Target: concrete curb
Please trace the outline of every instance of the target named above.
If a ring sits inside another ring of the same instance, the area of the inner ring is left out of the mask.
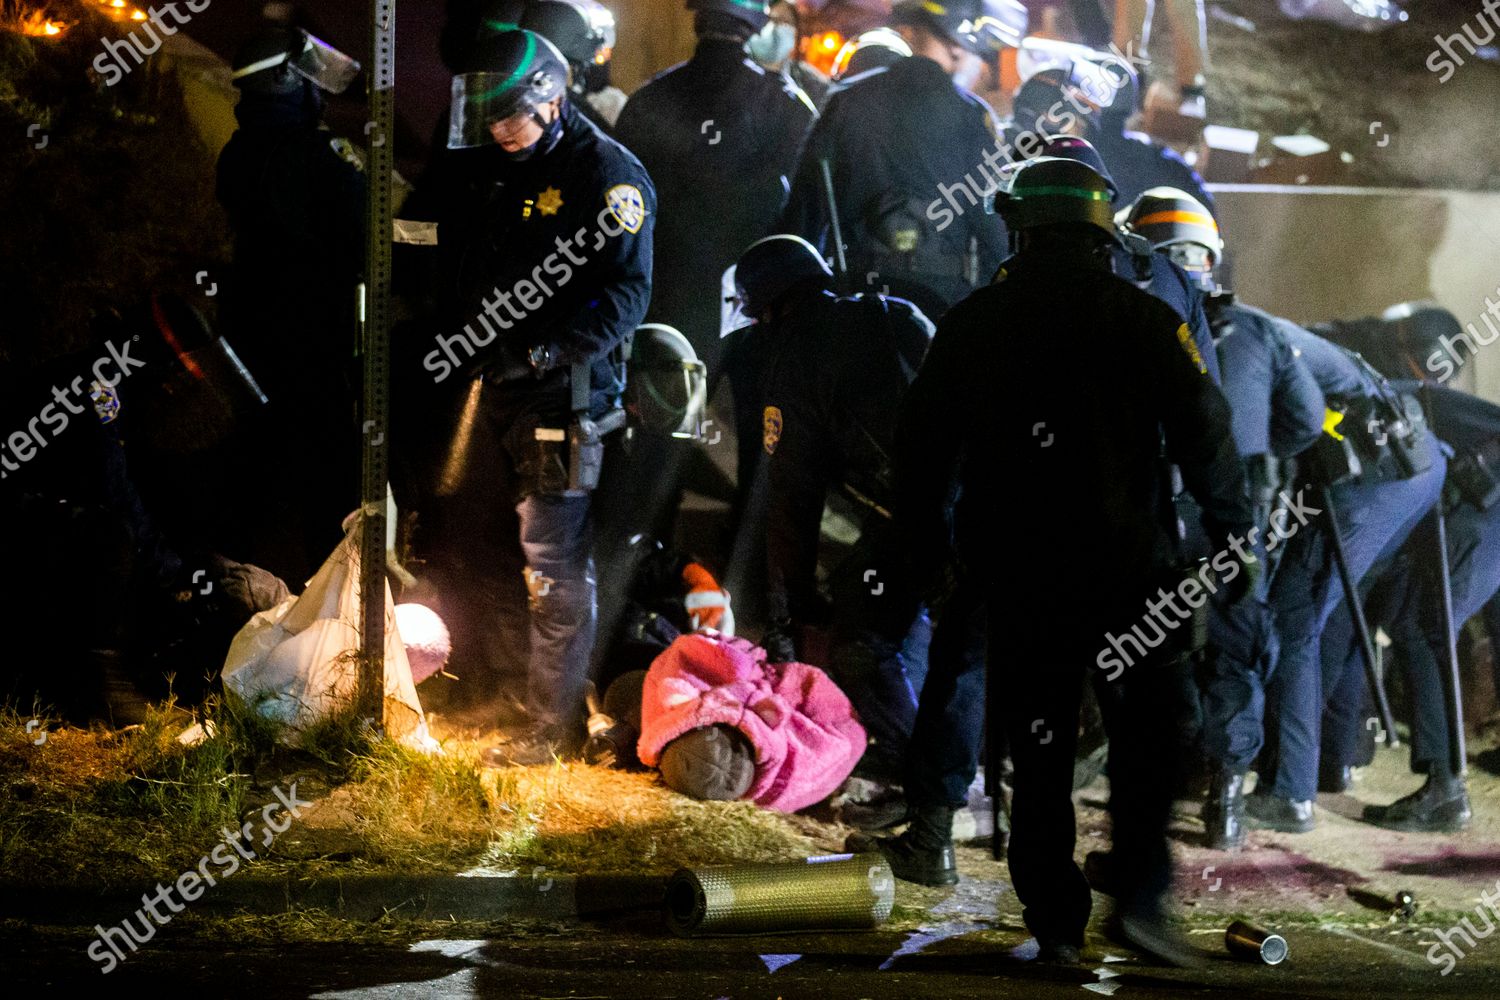
[[[495,921],[526,919],[567,921],[662,906],[666,878],[643,876],[572,876],[549,873],[539,867],[529,874],[506,876],[424,876],[370,875],[318,878],[250,876],[224,880],[189,905],[190,912],[219,916],[242,914],[275,915],[302,910],[319,910],[347,920],[366,921],[389,915],[404,919]],[[142,906],[142,896],[156,893],[156,884],[130,890],[36,887],[0,881],[0,916],[61,925],[117,924]]]

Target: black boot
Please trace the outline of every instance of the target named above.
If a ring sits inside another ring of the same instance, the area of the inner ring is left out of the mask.
[[[1388,829],[1422,832],[1458,832],[1468,828],[1472,815],[1464,780],[1450,773],[1433,771],[1419,790],[1388,805],[1368,805],[1363,810],[1363,820]]]
[[[1205,843],[1211,850],[1236,851],[1244,846],[1246,839],[1245,819],[1244,772],[1224,769],[1211,777],[1208,796],[1201,811],[1201,817],[1205,827]]]
[[[895,838],[881,838],[858,833],[848,836],[845,849],[854,853],[878,852],[886,859],[897,878],[925,886],[945,886],[957,884],[959,880],[952,837],[953,808],[924,806],[912,808],[912,823],[905,832]]]
[[[1325,761],[1320,762],[1318,788],[1319,792],[1338,794],[1344,793],[1352,787],[1353,781],[1353,768],[1348,765],[1336,765]]]
[[[1314,806],[1312,800],[1298,800],[1257,793],[1245,797],[1245,814],[1250,826],[1288,833],[1303,833],[1311,831],[1315,827]]]

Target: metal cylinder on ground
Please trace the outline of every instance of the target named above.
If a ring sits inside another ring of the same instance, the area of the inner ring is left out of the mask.
[[[768,933],[813,930],[858,930],[875,928],[889,917],[894,901],[894,878],[888,864],[877,855],[842,855],[807,858],[802,861],[773,864],[720,866],[678,870],[667,886],[667,921],[672,930],[679,935]]]
[[[1226,948],[1234,957],[1246,960],[1260,962],[1267,965],[1277,965],[1288,956],[1288,945],[1283,937],[1246,921],[1236,920],[1227,929],[1225,935]]]

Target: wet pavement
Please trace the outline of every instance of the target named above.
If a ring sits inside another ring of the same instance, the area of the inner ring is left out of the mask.
[[[1203,967],[1187,971],[1153,967],[1100,940],[1093,940],[1077,968],[1042,967],[1026,961],[1029,951],[1025,931],[1012,927],[984,931],[939,923],[914,931],[692,940],[674,939],[650,925],[464,940],[423,940],[410,945],[318,944],[239,945],[186,938],[149,942],[106,977],[85,954],[89,937],[5,933],[5,975],[13,997],[53,988],[111,989],[198,988],[213,996],[331,997],[376,1000],[399,997],[612,998],[817,998],[1040,998],[1115,995],[1122,997],[1343,997],[1484,998],[1500,994],[1500,941],[1483,939],[1447,976],[1424,956],[1433,930],[1308,927],[1285,930],[1291,956],[1276,968],[1246,964],[1227,957],[1219,930],[1196,932],[1192,939],[1209,954]]]

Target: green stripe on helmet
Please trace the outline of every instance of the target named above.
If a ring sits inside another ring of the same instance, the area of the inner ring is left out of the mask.
[[[1012,191],[1012,196],[1019,200],[1034,196],[1058,196],[1073,197],[1093,201],[1103,201],[1107,202],[1111,200],[1108,192],[1068,186],[1041,186],[1033,188],[1021,187]]]
[[[526,75],[535,60],[537,48],[537,36],[529,31],[524,31],[526,38],[526,48],[521,62],[515,70],[504,80],[482,95],[478,95],[478,99],[487,100],[500,96],[513,87]]]

